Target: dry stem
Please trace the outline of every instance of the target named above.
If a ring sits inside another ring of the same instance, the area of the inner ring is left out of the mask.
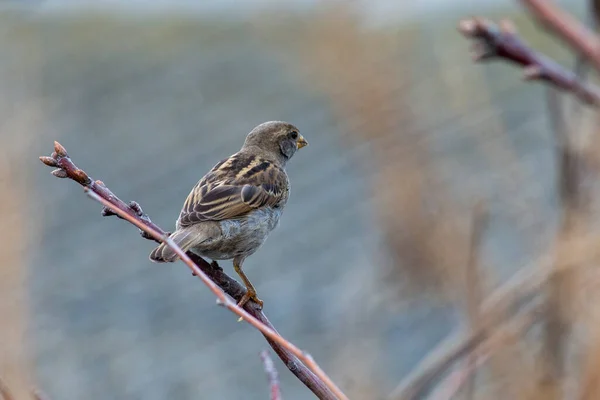
[[[450,375],[440,386],[444,388],[441,392],[440,400],[452,399],[460,389],[462,385],[466,384],[476,371],[478,367],[482,365],[507,344],[514,341],[519,337],[525,334],[528,329],[534,324],[541,309],[540,304],[536,304],[524,310],[503,326],[493,332],[490,337],[483,341],[476,351],[477,357],[476,362],[471,365],[466,369]]]
[[[498,58],[517,64],[524,68],[524,79],[544,81],[549,83],[560,89],[573,94],[584,103],[596,107],[600,106],[600,88],[581,80],[576,74],[560,65],[553,60],[534,50],[520,39],[513,24],[509,21],[502,21],[499,26],[484,18],[471,18],[463,20],[459,23],[459,30],[465,37],[476,40],[474,47],[474,58],[476,62]]]
[[[460,331],[442,342],[437,346],[424,358],[419,366],[396,387],[390,396],[391,399],[416,399],[444,374],[446,370],[459,360],[468,355],[484,342],[489,334],[507,318],[524,305],[525,300],[530,299],[542,289],[556,270],[552,269],[552,257],[546,257],[538,259],[529,267],[523,269],[498,288],[484,300],[478,314],[486,318],[475,331]],[[598,238],[591,239],[580,247],[582,251],[591,250],[596,247]]]
[[[0,379],[0,400],[14,400],[14,397],[13,397],[11,392],[7,385],[6,385],[2,379]]]
[[[72,162],[63,146],[55,141],[55,150],[50,157],[40,157],[41,161],[48,166],[59,167],[51,172],[55,177],[72,179],[84,187],[89,196],[104,205],[103,215],[116,215],[138,227],[142,232],[142,236],[147,239],[152,239],[158,242],[164,242],[176,252],[184,263],[202,280],[217,297],[217,302],[242,318],[260,331],[265,337],[274,350],[290,370],[320,399],[348,399],[310,356],[279,335],[255,303],[249,301],[243,309],[225,295],[225,292],[239,302],[246,290],[234,280],[228,276],[215,264],[210,264],[200,257],[190,252],[186,254],[169,238],[167,233],[153,223],[137,203],[133,202],[127,205],[110,191],[101,181],[94,181],[83,171]]]
[[[473,212],[469,253],[469,258],[465,270],[466,274],[465,279],[467,298],[467,310],[470,328],[475,333],[482,325],[480,322],[479,307],[482,299],[482,286],[480,276],[480,267],[479,263],[481,248],[481,244],[488,221],[488,216],[486,206],[481,202],[475,206]],[[475,387],[476,371],[469,375],[466,385],[466,399],[469,400],[473,399],[475,394]],[[467,358],[465,367],[466,371],[475,370],[475,365],[479,365],[477,352],[472,352]]]
[[[597,71],[600,71],[600,41],[594,32],[588,29],[576,19],[549,0],[520,0],[530,11],[544,26],[558,37],[565,41],[570,47],[578,51],[584,56],[593,64]]]
[[[37,389],[35,389],[32,391],[32,395],[34,399],[35,400],[50,400],[50,399],[46,394],[41,391]]]
[[[270,400],[282,400],[278,375],[277,371],[272,360],[269,355],[267,350],[263,350],[260,354],[260,357],[263,363],[264,369],[267,375],[268,380],[270,388]]]

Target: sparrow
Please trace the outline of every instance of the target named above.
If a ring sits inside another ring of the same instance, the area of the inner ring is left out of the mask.
[[[212,260],[233,260],[233,268],[243,281],[247,291],[237,304],[242,307],[250,298],[262,308],[264,302],[257,297],[255,288],[242,270],[243,262],[261,247],[272,230],[279,226],[279,221],[290,194],[290,183],[285,168],[288,161],[293,157],[297,150],[309,144],[294,125],[280,121],[269,121],[256,126],[247,136],[241,150],[216,164],[193,188],[187,197],[176,222],[176,229],[169,237],[185,251],[191,251]],[[178,255],[163,242],[151,252],[149,257],[151,261],[160,263],[177,261]]]

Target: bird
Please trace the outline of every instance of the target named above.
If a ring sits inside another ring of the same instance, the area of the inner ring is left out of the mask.
[[[189,251],[212,260],[232,260],[234,269],[245,285],[247,291],[237,303],[241,308],[252,299],[262,309],[263,301],[258,298],[255,288],[242,269],[245,260],[261,247],[273,229],[277,227],[290,194],[290,183],[285,166],[298,150],[308,145],[298,128],[289,123],[281,121],[268,121],[257,126],[248,133],[240,150],[219,162],[197,182],[188,195],[176,221],[176,229],[168,236],[184,251]],[[179,257],[166,243],[162,243],[149,254],[150,261],[161,263],[175,262]]]

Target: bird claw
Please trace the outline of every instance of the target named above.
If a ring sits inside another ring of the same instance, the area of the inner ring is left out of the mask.
[[[249,291],[247,291],[237,304],[239,307],[243,308],[246,303],[251,300],[252,301],[257,304],[259,308],[257,309],[262,310],[264,302],[257,297],[255,292],[253,293]],[[243,317],[239,317],[237,321],[237,322],[241,322],[243,321]]]
[[[210,265],[211,265],[211,268],[215,269],[213,270],[221,271],[223,270],[219,265],[217,262],[218,261],[213,260]]]
[[[264,302],[257,297],[256,292],[248,291],[242,296],[237,305],[242,308],[243,308],[246,303],[251,300],[259,306],[259,310],[262,310]]]

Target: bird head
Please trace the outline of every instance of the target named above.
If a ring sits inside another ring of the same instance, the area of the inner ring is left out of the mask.
[[[299,133],[299,129],[293,125],[286,122],[278,121],[270,121],[261,124],[254,128],[247,136],[243,148],[255,147],[267,154],[280,160],[284,163],[293,157],[296,151],[308,145],[306,139]]]

